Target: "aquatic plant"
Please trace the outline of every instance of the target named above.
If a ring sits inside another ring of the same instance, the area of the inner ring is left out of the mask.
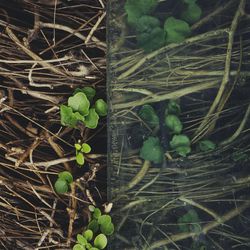
[[[91,213],[91,219],[86,229],[87,230],[84,230],[82,234],[78,234],[77,237],[77,243],[74,245],[73,250],[87,250],[85,249],[94,250],[98,250],[103,249],[107,246],[108,242],[108,236],[112,235],[114,232],[114,224],[112,223],[112,219],[110,215],[104,214],[105,215],[102,214],[100,209],[91,205],[90,204],[89,209]]]

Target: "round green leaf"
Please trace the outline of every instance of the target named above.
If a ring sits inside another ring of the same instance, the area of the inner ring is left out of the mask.
[[[94,212],[95,208],[95,206],[91,205],[88,206],[90,212]]]
[[[194,3],[187,5],[187,6],[181,14],[181,19],[182,19],[191,24],[195,23],[196,22],[201,18],[202,12],[201,8],[195,3]]]
[[[187,146],[179,146],[181,147],[177,147],[175,150],[180,156],[185,157],[191,152],[191,147]]]
[[[104,234],[100,234],[95,238],[94,242],[94,246],[100,249],[104,249],[107,245],[107,238]]]
[[[86,250],[86,249],[83,245],[79,244],[75,244],[77,245],[74,245],[73,250]]]
[[[89,229],[87,230],[83,233],[83,235],[86,239],[87,241],[91,241],[93,237],[93,231]]]
[[[98,123],[99,117],[94,108],[92,108],[89,110],[89,114],[85,117],[85,121],[84,122],[86,127],[91,129],[95,129],[97,127]]]
[[[78,164],[82,166],[83,164],[84,166],[84,162],[85,162],[83,153],[79,152],[76,154],[76,160]]]
[[[106,102],[102,99],[98,99],[95,103],[95,109],[96,113],[100,116],[106,116],[108,111],[108,107]]]
[[[199,142],[199,146],[200,150],[204,152],[208,151],[213,150],[216,148],[216,144],[214,143],[210,140],[203,140]]]
[[[81,147],[81,152],[86,153],[90,153],[91,152],[91,148],[89,144],[85,143],[83,143]]]
[[[173,114],[178,116],[181,112],[181,110],[180,106],[176,100],[170,100],[167,105],[166,115],[167,114]]]
[[[59,179],[67,181],[69,184],[73,182],[73,177],[71,173],[67,171],[62,171],[64,172],[60,172],[59,175],[58,173]]]
[[[95,208],[93,213],[93,217],[96,219],[98,219],[101,215],[101,210],[99,208]]]
[[[191,142],[190,144],[190,139],[185,135],[181,134],[183,135],[174,135],[171,141],[170,142],[170,146],[172,149],[176,149],[176,148],[184,146],[185,147],[186,147],[190,146]]]
[[[78,144],[73,145],[75,146],[75,149],[79,151],[81,149],[81,145],[77,143]]]
[[[113,223],[109,222],[110,223],[101,224],[100,229],[103,234],[108,235],[108,236],[113,234],[114,232],[114,227]]]
[[[85,88],[80,89],[82,88],[78,88],[74,91],[73,95],[75,95],[77,93],[81,92],[85,94],[89,101],[93,101],[91,100],[95,97],[96,93],[95,89],[91,87],[83,87]]]
[[[156,113],[152,106],[147,104],[142,106],[138,114],[141,119],[147,124],[149,125],[149,127],[153,128],[157,126],[159,126],[159,118]]]
[[[143,145],[140,151],[140,157],[144,159],[144,160],[148,160],[153,162],[157,164],[163,162],[164,152],[162,147],[161,147],[159,139],[156,137],[150,137],[145,141],[144,141]]]
[[[90,222],[88,225],[88,229],[92,230],[94,234],[98,232],[99,228],[99,225],[97,220],[94,219],[91,221]]]
[[[88,115],[89,111],[90,103],[85,94],[81,92],[77,93],[73,96],[68,99],[68,106],[72,108],[74,110],[72,111],[78,112],[82,115],[84,116]]]
[[[101,224],[107,224],[111,223],[112,220],[110,216],[108,215],[101,215],[98,219],[98,223]]]
[[[87,240],[83,235],[79,234],[77,234],[77,242],[84,246],[87,244]]]
[[[180,134],[182,130],[183,126],[179,118],[175,115],[172,115],[170,114],[165,117],[165,123],[167,127],[168,128],[169,128],[172,133],[176,134]]]
[[[183,41],[191,34],[191,30],[189,24],[182,20],[174,18],[175,17],[169,17],[165,22],[164,26],[164,30],[166,35],[166,43],[179,43]]]
[[[66,193],[68,190],[68,185],[67,181],[62,179],[58,178],[54,185],[55,191],[60,194]]]

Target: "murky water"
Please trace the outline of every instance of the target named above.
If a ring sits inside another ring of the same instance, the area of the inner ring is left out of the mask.
[[[110,182],[109,191],[110,199],[114,204],[113,214],[116,225],[116,233],[109,249],[179,249],[183,250],[236,249],[243,250],[250,249],[250,199],[249,195],[250,173],[249,167],[250,159],[249,132],[250,98],[249,91],[250,41],[249,16],[245,14],[250,12],[250,1],[239,0],[225,1],[166,0],[158,1],[148,0],[128,1],[113,1],[109,3],[108,15],[109,69],[108,79],[110,100],[109,135],[109,174]]]

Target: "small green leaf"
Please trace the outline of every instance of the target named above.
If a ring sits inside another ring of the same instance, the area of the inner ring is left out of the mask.
[[[148,160],[153,162],[157,164],[163,162],[164,152],[162,147],[161,147],[159,139],[156,137],[150,137],[145,141],[144,141],[143,145],[140,151],[140,157],[144,159],[144,160]]]
[[[77,234],[77,242],[84,246],[87,244],[87,240],[83,235],[79,234]]]
[[[81,145],[77,143],[78,144],[73,145],[75,146],[75,149],[79,151],[81,149]]]
[[[87,243],[86,246],[87,249],[92,249],[92,245],[89,243]]]
[[[133,26],[131,27],[136,27],[138,20],[142,15],[146,15],[152,13],[156,7],[158,3],[158,0],[127,0],[125,6],[125,10],[128,17],[127,18],[129,25]]]
[[[100,227],[101,232],[106,235],[108,236],[113,234],[114,232],[114,227],[113,223],[109,222],[111,223],[103,224],[101,224]]]
[[[199,146],[200,150],[204,152],[208,151],[213,150],[216,148],[216,144],[214,143],[210,140],[203,140],[199,142]]]
[[[96,207],[92,205],[88,205],[90,206],[88,207],[90,212],[94,212],[95,208]]]
[[[68,185],[67,181],[62,179],[58,178],[54,185],[55,191],[60,194],[66,193],[68,190]]]
[[[98,223],[101,224],[109,224],[112,220],[110,216],[108,215],[103,215],[98,218]]]
[[[67,181],[68,183],[69,184],[73,182],[73,177],[71,173],[67,171],[62,171],[64,172],[60,172],[59,175],[58,173],[59,179]]]
[[[100,209],[99,208],[95,208],[93,213],[93,217],[96,219],[98,219],[102,214]]]
[[[83,245],[79,244],[75,244],[77,245],[74,245],[73,250],[86,250],[86,249]]]
[[[175,17],[169,17],[165,22],[164,26],[164,30],[166,34],[166,42],[167,44],[172,43],[179,43],[183,41],[191,34],[191,30],[189,24],[182,20],[174,18]]]
[[[91,241],[93,237],[93,231],[89,229],[87,230],[83,233],[83,235],[86,239],[87,241]]]
[[[176,149],[177,147],[184,146],[190,146],[191,142],[190,144],[190,139],[185,135],[181,134],[183,135],[174,135],[171,141],[170,140],[170,145],[172,149]]]
[[[60,111],[61,123],[62,125],[70,127],[76,127],[77,123],[77,120],[75,116],[74,115],[72,108],[65,105],[61,105],[60,107]]]
[[[165,117],[165,123],[167,127],[168,128],[169,128],[172,133],[176,134],[180,134],[182,130],[183,126],[179,118],[175,115],[172,115],[170,114]]]
[[[199,224],[200,220],[198,215],[196,211],[193,209],[189,209],[187,213],[182,216],[178,219],[178,225],[181,232],[184,233],[194,232],[194,231],[198,233],[197,231],[198,227],[200,230],[200,226]]]
[[[90,103],[85,94],[81,92],[77,93],[73,96],[68,99],[68,106],[72,108],[74,110],[72,111],[78,112],[82,115],[84,116],[88,115],[89,111]]]
[[[95,238],[94,242],[94,246],[100,249],[104,249],[107,245],[107,238],[104,234],[100,234]]]
[[[88,225],[88,229],[92,230],[94,234],[98,232],[99,228],[99,225],[97,220],[94,219],[91,221],[90,222]]]
[[[89,144],[85,143],[83,143],[81,147],[81,152],[86,153],[90,153],[91,152],[91,148]]]
[[[187,146],[179,146],[181,147],[177,147],[175,150],[180,156],[185,157],[191,152],[191,147]]]
[[[186,6],[186,7],[181,14],[181,19],[182,19],[191,24],[195,23],[196,22],[201,18],[202,12],[201,8],[195,3],[193,3]]]
[[[85,121],[84,122],[86,127],[91,129],[95,129],[97,127],[98,123],[99,117],[94,108],[92,108],[89,110],[89,114],[85,117]]]
[[[82,88],[78,88],[74,91],[73,95],[75,95],[77,93],[81,92],[85,94],[89,101],[92,101],[96,94],[96,92],[94,88],[90,87],[83,87],[85,88],[80,89]]]
[[[108,107],[106,102],[102,99],[98,99],[95,103],[95,109],[96,113],[100,116],[106,116],[108,111]]]
[[[150,52],[159,48],[163,46],[165,42],[165,37],[164,30],[160,27],[160,23],[158,19],[154,17],[150,16],[143,16],[139,18],[137,26],[137,33],[136,37],[138,46],[142,48],[147,52]]]
[[[152,128],[159,126],[159,118],[156,113],[152,106],[147,104],[142,106],[138,114],[141,119]]]
[[[85,161],[83,153],[79,152],[76,154],[76,160],[78,164],[82,166],[82,164],[83,166]]]
[[[173,114],[178,116],[181,112],[181,109],[179,103],[175,100],[170,100],[167,105],[166,115],[167,114]]]

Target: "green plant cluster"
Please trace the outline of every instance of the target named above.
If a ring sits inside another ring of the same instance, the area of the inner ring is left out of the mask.
[[[183,125],[180,119],[181,108],[177,100],[170,100],[167,104],[166,110],[164,112],[164,124],[171,139],[168,143],[171,149],[180,156],[185,157],[191,152],[191,142],[188,136],[182,133]],[[152,161],[152,162],[157,164],[163,162],[164,152],[163,148],[158,137],[154,135],[149,137],[145,140],[141,149],[140,150],[140,157],[146,160]],[[154,131],[158,131],[159,127],[160,120],[154,108],[151,105],[147,104],[142,106],[138,113],[139,117]],[[203,152],[204,152],[216,149],[216,144],[211,141],[212,140],[201,140],[198,144],[198,149]]]
[[[97,100],[93,104],[93,100],[96,94],[95,88],[87,87],[81,88],[83,89],[77,88],[72,96],[68,98],[68,102],[67,105],[61,105],[60,108],[61,124],[65,126],[76,128],[79,123],[83,123],[87,128],[94,129],[97,127],[100,116],[106,116],[108,108],[106,102],[102,99]]]
[[[58,178],[54,185],[55,191],[60,194],[62,194],[68,192],[70,185],[73,181],[73,177],[71,173],[67,171],[63,171],[58,174]]]
[[[179,43],[185,40],[189,36],[191,35],[191,31],[190,24],[192,24],[200,19],[202,13],[201,9],[197,3],[196,4],[197,0],[180,0],[182,3],[182,10],[179,17],[170,16],[166,18],[163,27],[160,20],[154,15],[154,11],[159,3],[159,0],[127,0],[125,4],[125,11],[127,15],[127,21],[130,27],[131,27],[135,30],[137,42],[139,47],[143,48],[146,52],[150,52],[163,46],[166,44],[175,43]]]
[[[91,213],[91,219],[88,225],[86,230],[81,234],[77,234],[77,243],[74,245],[73,250],[87,250],[85,249],[94,250],[105,249],[108,243],[108,236],[112,235],[114,232],[114,226],[112,222],[112,220],[110,216],[106,214],[102,214],[99,208],[93,207],[95,206],[89,205],[89,209]]]
[[[76,161],[80,166],[84,165],[85,160],[84,158],[84,154],[90,153],[91,152],[91,148],[89,144],[85,143],[83,143],[79,142],[74,145],[75,146],[76,154]]]

